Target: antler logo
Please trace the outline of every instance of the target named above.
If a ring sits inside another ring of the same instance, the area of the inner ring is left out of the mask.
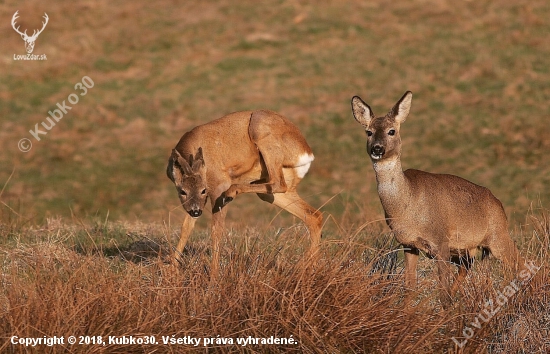
[[[20,34],[22,38],[25,42],[25,47],[28,54],[32,53],[34,49],[35,42],[40,33],[44,30],[47,24],[49,19],[47,14],[45,12],[44,17],[45,21],[43,24],[42,29],[38,30],[34,30],[32,36],[28,36],[26,32],[21,32],[19,29],[20,25],[16,27],[16,21],[18,17],[18,11],[16,11],[12,18],[11,24],[15,31]]]

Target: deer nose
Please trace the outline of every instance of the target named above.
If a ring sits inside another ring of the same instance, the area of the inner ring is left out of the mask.
[[[189,215],[195,218],[199,217],[202,213],[202,210],[198,209],[200,210],[192,210],[188,211]]]
[[[385,151],[385,148],[383,146],[379,145],[375,145],[371,150],[371,154],[373,155],[380,156],[384,155]]]

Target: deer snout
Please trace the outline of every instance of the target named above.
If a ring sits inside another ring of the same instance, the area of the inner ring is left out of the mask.
[[[193,209],[195,210],[189,210],[188,212],[190,216],[196,218],[202,215],[202,210],[198,209]]]
[[[384,155],[385,151],[385,150],[384,146],[377,144],[371,148],[371,152],[370,154],[373,159],[379,159]]]

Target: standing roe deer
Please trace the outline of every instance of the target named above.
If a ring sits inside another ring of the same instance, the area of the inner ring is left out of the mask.
[[[296,190],[298,184],[306,174],[314,157],[311,149],[299,129],[286,118],[274,112],[263,110],[232,113],[216,120],[196,127],[183,135],[174,149],[168,162],[167,175],[175,184],[182,206],[186,212],[182,226],[180,239],[175,252],[175,260],[181,260],[181,254],[197,219],[201,214],[209,197],[212,209],[212,274],[216,276],[219,259],[219,242],[224,230],[224,223],[227,209],[223,207],[240,193],[255,193],[263,200],[281,207],[302,220],[308,228],[311,241],[310,256],[317,251],[321,236],[322,216],[320,212],[301,199]]]
[[[447,303],[459,284],[466,275],[478,247],[487,248],[496,257],[514,269],[523,264],[523,260],[508,232],[507,218],[501,202],[486,188],[453,175],[443,174],[436,174],[410,169],[403,172],[400,159],[401,149],[400,126],[408,116],[411,107],[412,93],[408,90],[385,117],[376,117],[369,106],[357,96],[353,97],[351,103],[355,119],[365,128],[367,135],[367,151],[371,158],[376,176],[378,193],[384,210],[387,223],[393,232],[398,242],[405,246],[405,279],[407,287],[412,287],[416,282],[416,267],[419,250],[438,260],[438,271],[441,284],[446,292],[441,298],[443,303]],[[451,272],[449,265],[451,254],[460,258],[459,271],[451,291],[449,287],[449,276]]]

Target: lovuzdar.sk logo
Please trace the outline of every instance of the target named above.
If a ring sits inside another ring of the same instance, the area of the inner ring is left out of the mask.
[[[49,19],[47,14],[45,12],[43,17],[45,21],[41,23],[44,24],[40,30],[34,30],[31,36],[27,35],[27,29],[23,32],[19,31],[20,26],[16,26],[16,21],[18,17],[18,10],[13,15],[11,23],[13,28],[22,38],[25,42],[26,55],[18,55],[14,54],[14,60],[47,60],[46,54],[36,55],[32,53],[34,49],[36,39],[45,28],[48,23]]]

